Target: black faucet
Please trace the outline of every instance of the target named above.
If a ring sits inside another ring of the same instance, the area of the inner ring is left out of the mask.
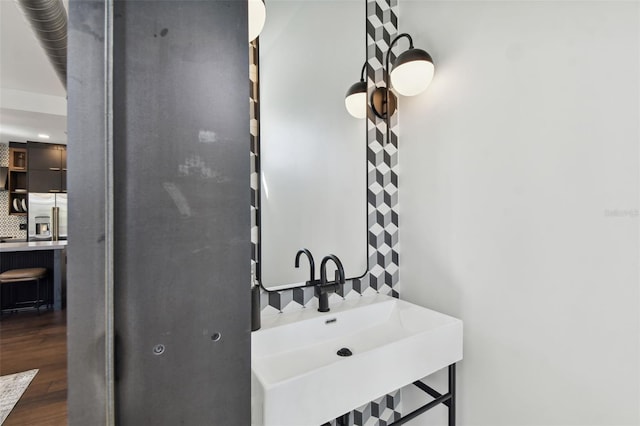
[[[321,277],[320,282],[316,287],[315,292],[319,300],[318,312],[329,312],[328,294],[337,291],[340,285],[345,284],[345,275],[343,265],[337,256],[331,254],[324,257],[321,263],[320,270]],[[337,268],[335,272],[334,281],[327,282],[326,271],[326,265],[329,260],[333,261]]]
[[[307,248],[301,248],[297,253],[295,259],[295,268],[299,268],[300,258],[302,254],[305,254],[309,261],[310,267],[310,278],[306,285],[310,286],[315,285],[319,282],[315,279],[315,262],[312,254]]]

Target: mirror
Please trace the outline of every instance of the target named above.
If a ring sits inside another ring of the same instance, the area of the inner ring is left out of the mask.
[[[272,290],[301,286],[309,279],[309,263],[303,255],[299,269],[293,266],[298,249],[307,248],[313,253],[316,265],[315,277],[320,278],[320,262],[325,255],[335,254],[342,260],[347,278],[361,277],[367,272],[367,202],[366,119],[356,119],[347,112],[344,102],[346,90],[360,78],[360,72],[366,57],[365,0],[270,0],[267,6],[267,20],[259,39],[260,123],[260,229],[261,235],[260,280],[263,287]],[[333,280],[333,264],[329,263],[328,276]]]

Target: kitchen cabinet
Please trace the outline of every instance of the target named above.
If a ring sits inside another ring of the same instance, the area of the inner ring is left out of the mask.
[[[66,241],[50,241],[48,242],[14,242],[0,243],[0,272],[18,268],[46,267],[49,271],[43,283],[43,288],[47,288],[48,300],[52,302],[55,310],[59,310],[63,308],[66,298]],[[16,308],[16,302],[36,299],[35,290],[35,281],[25,283],[11,283],[0,285],[0,310]]]
[[[62,189],[62,175],[60,171],[46,170],[29,170],[29,192],[35,193],[58,192],[64,192]]]
[[[60,150],[55,146],[46,146],[50,144],[40,144],[28,143],[29,155],[29,169],[45,170],[54,169],[61,169],[61,161]]]
[[[27,142],[28,150],[29,192],[66,192],[66,147],[62,145],[33,142]]]
[[[10,145],[9,152],[8,187],[9,190],[8,205],[10,215],[21,216],[26,216],[27,194],[28,183],[27,170],[27,150],[24,148],[17,148]]]
[[[61,152],[61,165],[62,171],[65,171],[66,173],[67,167],[67,154],[66,147],[64,147],[60,150]]]

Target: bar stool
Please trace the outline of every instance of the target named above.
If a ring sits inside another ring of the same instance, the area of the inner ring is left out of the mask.
[[[13,269],[0,273],[0,284],[21,282],[36,281],[36,300],[34,301],[34,305],[39,315],[39,308],[41,303],[40,296],[40,282],[42,278],[46,277],[47,272],[47,268],[25,268],[21,269]],[[46,295],[44,301],[49,302],[48,298]],[[24,303],[30,303],[29,301]]]

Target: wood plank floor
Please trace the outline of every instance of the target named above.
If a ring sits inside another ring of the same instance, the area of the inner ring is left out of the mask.
[[[0,322],[0,376],[37,368],[40,370],[2,426],[34,425],[43,426],[62,426],[67,424],[67,369],[66,346],[66,318],[65,311],[46,311],[37,316],[35,312],[24,311],[17,314],[3,316]]]

